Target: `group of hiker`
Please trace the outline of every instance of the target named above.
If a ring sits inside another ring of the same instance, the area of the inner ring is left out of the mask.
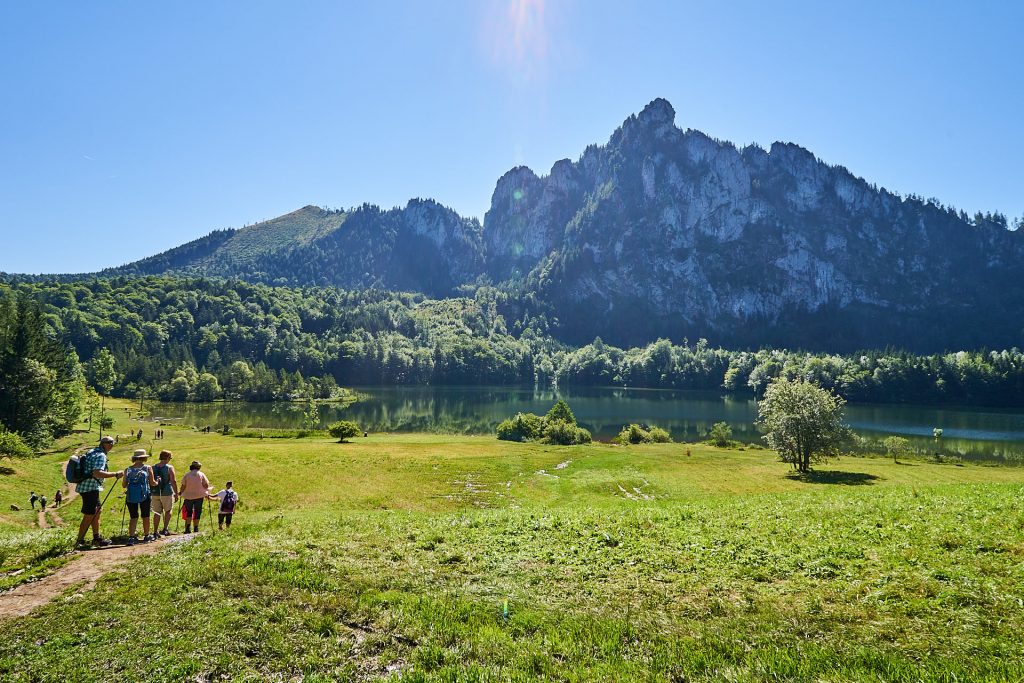
[[[48,500],[45,494],[39,495],[32,491],[29,498],[30,505],[34,511],[35,509],[36,502],[40,502],[40,510],[45,510],[48,504]],[[62,503],[63,497],[61,491],[57,490],[54,495],[53,499],[54,507],[59,507]]]
[[[204,503],[215,500],[219,501],[218,514],[218,528],[230,527],[238,497],[230,481],[218,492],[212,493],[210,483],[198,461],[192,461],[187,472],[179,481],[171,461],[174,455],[168,450],[160,451],[158,464],[151,466],[147,464],[150,455],[143,449],[134,450],[131,466],[119,471],[108,470],[108,455],[116,440],[109,436],[103,436],[98,446],[84,455],[84,470],[89,475],[77,484],[76,491],[82,499],[82,518],[76,544],[80,549],[86,547],[85,539],[88,529],[92,528],[92,547],[104,547],[112,543],[100,535],[100,518],[102,510],[100,496],[104,479],[120,479],[125,496],[125,506],[130,518],[127,544],[134,545],[137,541],[136,533],[140,516],[143,524],[142,542],[149,542],[172,534],[169,527],[175,500],[181,500],[181,514],[185,524],[185,533],[198,532]]]

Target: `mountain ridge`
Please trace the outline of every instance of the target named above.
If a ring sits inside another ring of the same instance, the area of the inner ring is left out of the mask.
[[[936,203],[889,192],[793,143],[739,146],[675,124],[675,109],[660,97],[624,120],[603,145],[589,145],[576,161],[561,159],[543,176],[521,165],[499,177],[482,224],[432,200],[415,199],[388,211],[366,204],[341,213],[310,206],[240,230],[218,231],[153,257],[101,272],[105,275],[165,274],[237,277],[281,285],[311,284],[418,291],[441,298],[485,283],[513,292],[523,311],[548,315],[559,338],[579,344],[599,336],[615,343],[638,344],[660,337],[706,337],[721,344],[773,344],[828,349],[889,345],[928,350],[936,345],[1013,346],[1024,342],[1018,321],[1024,311],[1024,238],[998,214],[971,218]]]

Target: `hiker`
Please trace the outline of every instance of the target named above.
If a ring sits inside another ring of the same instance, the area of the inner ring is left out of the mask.
[[[101,480],[109,478],[119,478],[124,474],[120,471],[107,471],[107,457],[114,444],[114,439],[109,436],[104,436],[97,447],[89,451],[84,457],[85,464],[83,469],[91,475],[76,485],[76,490],[82,500],[82,517],[75,546],[81,548],[85,546],[85,536],[87,531],[91,526],[93,534],[92,546],[102,547],[110,545],[110,541],[101,537],[100,530],[101,507],[99,497],[103,487]]]
[[[32,491],[29,498],[32,509],[35,510],[36,503],[39,498],[36,493]]]
[[[136,441],[138,441],[142,439],[143,432],[144,431],[140,428],[136,437]]]
[[[57,490],[54,495],[54,499],[55,507],[60,507],[62,503],[63,499],[62,492],[59,490]]]
[[[177,483],[175,469],[169,464],[173,454],[167,450],[163,450],[159,455],[159,464],[152,467],[154,476],[159,483],[153,494],[152,507],[153,515],[152,519],[154,535],[160,535],[167,536],[171,534],[168,527],[173,511],[174,502],[177,497]],[[160,531],[160,523],[163,518],[163,529]]]
[[[183,499],[183,518],[186,522],[185,529],[186,534],[191,533],[193,524],[197,533],[199,529],[199,522],[203,505],[206,499],[211,498],[209,479],[200,471],[202,464],[194,460],[190,465],[189,472],[183,476],[177,495]]]
[[[136,541],[135,535],[139,517],[141,512],[144,531],[143,542],[149,542],[156,539],[150,533],[151,491],[158,483],[154,476],[152,469],[144,462],[149,458],[149,454],[143,449],[137,449],[132,456],[132,466],[126,469],[122,483],[126,491],[126,501],[130,517],[128,539],[128,545],[134,545]]]
[[[43,511],[45,511],[47,504],[47,499],[44,494],[39,497],[41,507],[39,508]]]
[[[220,503],[218,511],[218,528],[223,529],[225,525],[230,529],[233,514],[237,503],[239,499],[237,494],[232,488],[233,482],[227,481],[224,489],[214,494],[214,498],[219,499]]]

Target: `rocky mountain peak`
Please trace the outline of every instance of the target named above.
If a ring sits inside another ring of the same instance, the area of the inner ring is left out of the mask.
[[[646,126],[660,126],[665,124],[674,125],[675,111],[671,104],[666,99],[660,98],[656,98],[642,109],[637,116],[637,120],[642,124]]]

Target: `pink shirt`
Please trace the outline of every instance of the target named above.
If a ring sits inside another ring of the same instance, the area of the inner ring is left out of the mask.
[[[181,495],[184,499],[189,500],[203,498],[208,495],[210,484],[206,476],[201,471],[195,470],[191,470],[181,478]]]

